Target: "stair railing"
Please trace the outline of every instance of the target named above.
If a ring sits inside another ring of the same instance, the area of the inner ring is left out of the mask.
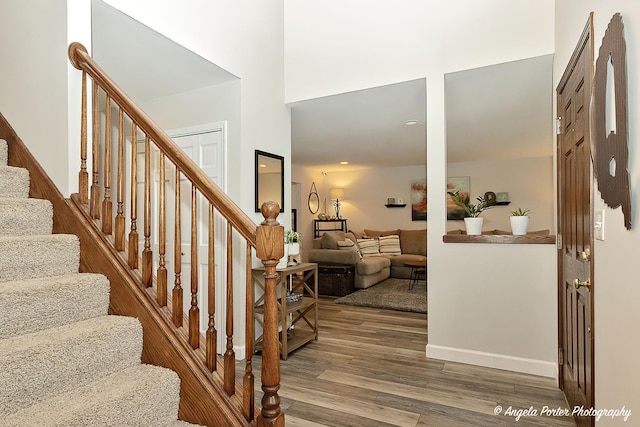
[[[241,395],[242,414],[248,425],[256,423],[260,426],[284,426],[284,415],[280,408],[280,359],[276,287],[277,281],[276,265],[284,253],[283,228],[276,220],[280,207],[274,201],[262,205],[263,222],[258,226],[198,167],[194,161],[121,90],[90,56],[80,43],[74,42],[69,46],[68,55],[73,66],[82,71],[81,143],[78,199],[101,229],[129,267],[140,271],[141,285],[149,298],[153,298],[166,316],[168,326],[191,349],[190,353],[202,368],[211,374],[212,381],[221,381],[224,392],[230,397],[236,394],[235,354],[233,344],[234,237],[239,235],[246,243],[244,272],[240,272],[246,288],[246,356]],[[254,252],[264,265],[265,291],[261,382],[263,393],[260,414],[254,414],[254,376],[252,370],[254,334],[254,287],[252,275],[252,256]],[[218,370],[217,327],[215,321],[215,237],[226,242],[225,324],[226,348]],[[180,181],[184,178],[190,185],[190,236],[186,236],[190,243],[190,289],[182,289],[182,251],[183,205]],[[206,238],[208,265],[205,284],[201,284],[198,268],[198,236],[205,234]],[[166,182],[173,183],[174,204],[173,247],[167,243],[171,225],[167,223],[168,198]],[[205,333],[201,334],[198,292],[206,285],[208,322]],[[88,148],[87,75],[92,79],[91,144]],[[203,200],[207,207],[207,230],[199,230],[200,214],[198,203]],[[152,155],[157,161],[159,177],[154,189],[158,196],[152,198]],[[184,292],[190,292],[188,315],[183,315]],[[173,288],[169,283],[168,259],[173,259]],[[215,229],[216,220],[221,215],[226,223],[226,230]],[[152,241],[157,243],[158,255],[154,268]],[[90,150],[92,157],[91,183],[89,181],[88,156]],[[144,153],[138,152],[138,141],[144,139]],[[140,207],[142,210],[142,237],[138,225]],[[140,195],[138,179],[142,174],[143,188]],[[117,135],[112,135],[113,122],[117,123]],[[112,120],[111,109],[117,110],[117,119]],[[100,103],[105,114],[101,126]],[[126,149],[130,154],[127,171]],[[158,225],[152,228],[152,215]],[[165,176],[168,169],[175,176]],[[124,131],[130,126],[130,134]],[[142,240],[142,252],[138,249]],[[144,165],[140,168],[140,157]]]

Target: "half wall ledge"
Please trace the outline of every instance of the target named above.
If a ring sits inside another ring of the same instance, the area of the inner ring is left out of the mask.
[[[496,244],[556,244],[556,236],[551,234],[547,235],[532,234],[530,235],[475,235],[453,234],[443,235],[443,243],[473,243]]]

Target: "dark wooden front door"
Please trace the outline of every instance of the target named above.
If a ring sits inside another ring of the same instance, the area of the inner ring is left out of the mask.
[[[560,385],[571,408],[582,407],[587,411],[594,406],[594,376],[593,353],[594,346],[593,315],[593,274],[592,261],[593,257],[592,214],[593,176],[589,132],[589,111],[593,63],[592,20],[591,16],[557,89],[557,109],[560,119],[558,142],[558,218],[559,252],[558,260],[559,284],[558,292],[559,308]],[[578,426],[593,426],[593,417],[575,416]]]

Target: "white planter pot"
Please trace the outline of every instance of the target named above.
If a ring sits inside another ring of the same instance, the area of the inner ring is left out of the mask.
[[[528,224],[529,216],[510,216],[510,222],[513,235],[526,235],[527,233]]]
[[[464,217],[466,231],[467,235],[482,235],[483,218],[481,217],[469,218],[471,217]]]
[[[300,254],[300,246],[299,242],[293,242],[295,243],[290,243],[285,246],[288,246],[288,254],[291,256],[295,256]]]

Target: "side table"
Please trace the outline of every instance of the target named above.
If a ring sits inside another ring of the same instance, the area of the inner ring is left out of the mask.
[[[318,265],[314,263],[303,263],[298,265],[276,270],[279,274],[279,279],[277,284],[280,352],[282,359],[286,360],[289,353],[310,341],[318,339]],[[263,328],[265,279],[264,281],[264,267],[252,269],[252,275],[255,286],[262,291],[262,295],[254,302],[254,321]],[[261,351],[263,343],[263,333],[254,338],[254,347],[256,351]],[[287,293],[302,295],[302,299],[294,302],[287,302]],[[299,327],[295,327],[299,321],[303,321]]]

